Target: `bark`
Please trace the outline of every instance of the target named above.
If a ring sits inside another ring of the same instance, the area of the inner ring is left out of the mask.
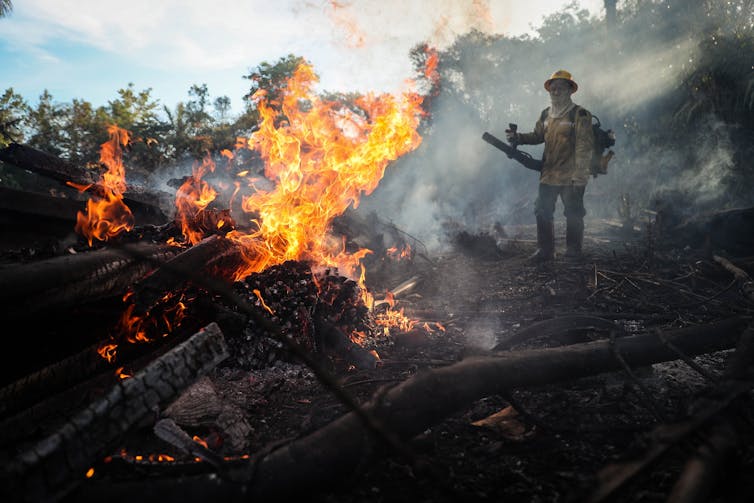
[[[23,410],[51,395],[68,388],[110,367],[106,360],[97,353],[100,343],[69,357],[52,364],[28,375],[0,389],[0,417],[4,418]],[[13,430],[3,423],[0,429],[0,443]]]
[[[615,356],[610,341],[602,340],[564,347],[501,353],[497,356],[476,357],[439,369],[427,371],[393,388],[380,393],[364,406],[366,412],[403,440],[407,440],[483,397],[519,388],[557,383],[606,372],[623,370],[622,364]],[[139,498],[147,497],[155,501],[167,500],[198,501],[222,497],[223,501],[280,500],[306,494],[353,475],[357,467],[369,461],[368,457],[378,446],[356,414],[351,412],[314,433],[288,444],[253,462],[252,467],[239,471],[234,478],[253,475],[248,485],[227,480],[218,486],[209,476],[151,481],[137,493]],[[734,318],[704,326],[681,329],[667,333],[666,338],[688,355],[697,355],[731,348],[749,321],[743,318]],[[676,359],[678,355],[654,335],[640,335],[616,339],[615,346],[626,363],[638,367]],[[137,494],[114,489],[111,484],[101,488],[94,485],[91,491],[78,493],[79,501],[94,501],[102,497],[116,495],[121,501],[133,501]]]
[[[379,360],[379,358],[376,354],[353,342],[343,331],[320,315],[315,315],[314,322],[318,341],[322,351],[335,356],[352,364],[357,368],[362,369],[371,369],[376,367]]]
[[[70,225],[70,231],[73,232],[77,212],[85,210],[85,202],[69,198],[55,197],[44,194],[18,190],[0,186],[0,210],[19,217],[55,219]],[[30,231],[36,230],[34,226],[29,226]]]
[[[179,290],[194,278],[198,276],[228,283],[232,282],[232,275],[243,262],[243,257],[241,247],[233,242],[214,234],[184,251],[167,261],[152,274],[140,281],[134,285],[136,312],[146,311],[167,292]],[[140,250],[133,250],[137,255]]]
[[[25,318],[50,309],[62,309],[109,297],[122,296],[133,283],[142,278],[155,268],[154,262],[164,262],[175,255],[175,249],[167,246],[142,243],[134,246],[139,252],[151,260],[138,260],[118,249],[102,249],[80,254],[62,256],[21,265],[11,265],[0,268],[0,283],[3,287],[0,291],[0,303],[6,311],[6,321]]]
[[[0,150],[0,160],[23,169],[34,172],[46,177],[57,181],[64,185],[69,181],[83,185],[97,184],[101,173],[93,170],[85,169],[63,160],[58,157],[30,147],[16,143],[12,143],[5,148]]]
[[[156,360],[132,377],[116,384],[100,399],[82,410],[60,426],[56,431],[22,451],[6,465],[0,483],[1,491],[8,491],[4,501],[53,501],[62,497],[77,485],[94,462],[111,453],[123,436],[132,428],[154,421],[155,412],[177,398],[181,392],[199,376],[213,368],[228,356],[223,335],[217,325],[212,323],[187,340]]]
[[[613,321],[605,318],[589,315],[566,315],[534,323],[522,329],[508,339],[499,343],[493,349],[497,351],[507,350],[516,345],[534,338],[542,338],[560,340],[566,340],[569,334],[597,330],[609,332],[613,331],[622,333],[623,329]]]

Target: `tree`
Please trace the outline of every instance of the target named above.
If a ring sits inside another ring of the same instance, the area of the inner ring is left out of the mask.
[[[72,162],[79,165],[98,162],[100,145],[106,138],[107,125],[112,121],[104,107],[95,109],[89,101],[74,99],[71,104],[66,106],[66,112],[61,125],[64,134],[62,145],[66,157]]]
[[[230,110],[231,104],[231,99],[227,96],[223,96],[216,98],[213,105],[216,113],[220,121],[224,121],[227,117],[227,115]]]
[[[256,109],[256,99],[259,93],[264,93],[266,100],[270,103],[277,103],[281,100],[282,91],[287,87],[287,82],[293,75],[295,71],[301,64],[307,61],[302,57],[289,54],[273,64],[265,61],[261,63],[256,67],[251,70],[249,74],[242,77],[251,81],[250,90],[243,98],[250,109]]]
[[[13,8],[11,0],[0,0],[0,17],[4,17],[8,15],[9,15]]]
[[[152,125],[159,121],[156,112],[159,107],[159,103],[151,98],[151,87],[141,91],[136,91],[133,83],[129,83],[126,89],[120,89],[117,91],[119,98],[108,102],[107,111],[114,122],[123,129],[133,130],[150,125]]]
[[[27,142],[30,146],[57,156],[66,157],[63,128],[67,111],[65,105],[55,102],[52,96],[46,88],[40,96],[37,106],[29,109],[28,119],[32,132]]]
[[[15,92],[12,88],[8,88],[0,98],[0,148],[3,148],[11,142],[22,142],[24,137],[23,128],[23,124],[29,113],[29,108],[23,97]]]

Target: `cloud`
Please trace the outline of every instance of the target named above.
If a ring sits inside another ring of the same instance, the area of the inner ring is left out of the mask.
[[[442,47],[452,42],[456,36],[473,29],[491,32],[527,30],[530,23],[562,6],[543,0],[530,0],[524,9],[518,2],[483,0],[385,0],[378,2],[362,0],[310,0],[260,1],[216,0],[212,2],[185,0],[132,0],[126,3],[107,0],[26,0],[15,5],[13,16],[0,24],[0,36],[36,57],[54,57],[50,46],[61,40],[95,48],[144,67],[163,70],[209,72],[237,69],[242,71],[263,61],[275,61],[291,52],[309,59],[323,78],[322,87],[329,90],[399,90],[412,71],[408,53],[411,47],[423,41]]]

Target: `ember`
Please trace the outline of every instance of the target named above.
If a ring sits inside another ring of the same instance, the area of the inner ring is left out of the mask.
[[[336,356],[342,358],[349,349],[363,357],[364,351],[349,346],[354,333],[371,334],[374,326],[369,310],[361,300],[359,284],[327,269],[315,276],[309,264],[297,261],[287,261],[282,264],[273,266],[262,272],[249,275],[245,280],[235,283],[235,288],[251,303],[256,304],[275,325],[280,327],[283,336],[288,338],[312,353],[336,350]],[[266,333],[265,329],[253,320],[249,320],[241,337],[228,339],[231,356],[240,368],[255,369],[267,367],[277,361],[293,361],[292,356],[275,334]],[[361,362],[345,361],[347,365]]]

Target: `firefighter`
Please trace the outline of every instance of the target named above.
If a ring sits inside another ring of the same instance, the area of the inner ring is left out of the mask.
[[[539,263],[554,260],[554,212],[558,197],[562,199],[566,221],[566,257],[579,257],[582,252],[585,210],[584,195],[589,176],[594,142],[591,113],[573,102],[570,96],[579,89],[570,72],[558,69],[543,83],[550,96],[550,106],[543,110],[531,133],[521,133],[508,129],[505,133],[510,144],[545,144],[535,209],[538,249],[531,258]]]

